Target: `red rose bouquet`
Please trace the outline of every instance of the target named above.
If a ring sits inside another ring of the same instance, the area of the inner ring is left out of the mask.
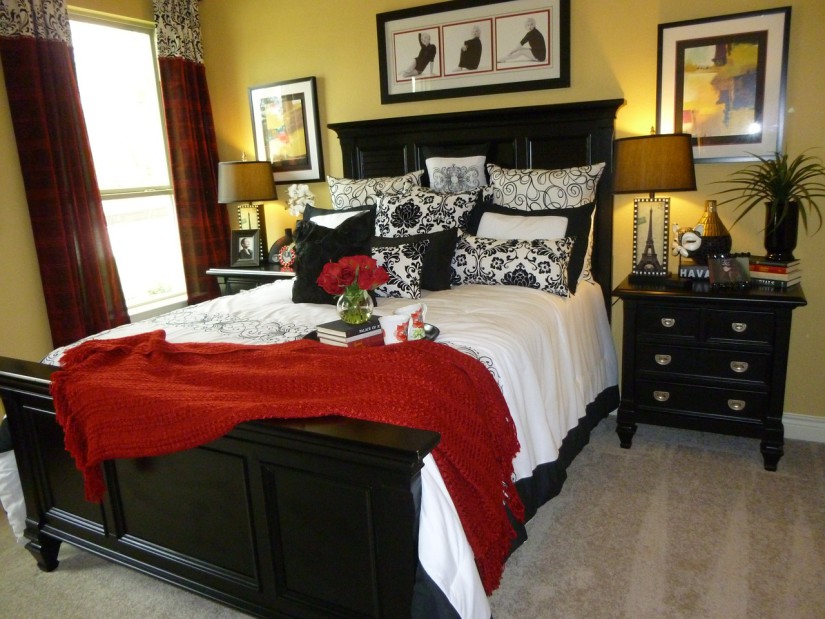
[[[356,324],[364,322],[370,318],[372,314],[373,302],[368,292],[387,282],[389,278],[387,271],[382,267],[378,267],[374,258],[364,255],[342,257],[338,262],[329,262],[323,268],[317,280],[318,285],[329,294],[339,297],[337,306],[342,319],[346,322]]]

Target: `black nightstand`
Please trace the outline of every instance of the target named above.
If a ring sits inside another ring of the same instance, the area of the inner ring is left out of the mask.
[[[295,274],[291,271],[281,271],[280,265],[269,264],[258,268],[209,268],[205,274],[217,277],[221,288],[222,295],[229,295],[265,284],[281,278],[292,278]]]
[[[807,303],[800,284],[783,291],[756,287],[747,291],[712,291],[706,283],[698,282],[688,289],[632,285],[626,279],[612,293],[624,302],[621,403],[619,407],[617,430],[622,447],[630,449],[637,422],[760,438],[765,469],[775,471],[783,453],[784,431],[782,420],[792,310]]]

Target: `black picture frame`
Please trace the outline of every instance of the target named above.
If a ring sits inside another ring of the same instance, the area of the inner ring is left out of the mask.
[[[635,283],[661,280],[668,277],[669,198],[637,198],[634,202],[634,220],[633,259],[630,279]]]
[[[231,230],[230,259],[230,267],[259,267],[261,260],[260,230],[258,229]],[[247,256],[243,251],[243,247],[245,240],[248,245],[251,252],[251,256]]]
[[[570,87],[570,0],[458,0],[427,5],[378,14],[377,25],[381,102],[385,104],[409,101]],[[420,71],[412,66],[419,53],[424,54],[423,35],[429,36],[431,45],[435,46],[433,60]],[[546,53],[542,55],[540,41],[533,47],[530,41],[525,42],[528,18],[533,20],[534,30],[540,33]],[[479,49],[471,49],[474,38],[480,42]],[[511,59],[508,53],[522,47]]]
[[[275,183],[309,182],[325,180],[324,171],[316,77],[293,79],[249,88],[249,98],[257,161],[269,161],[272,165]]]
[[[658,44],[657,133],[689,133],[693,136],[694,160],[699,163],[756,161],[757,157],[769,157],[782,150],[783,140],[791,7],[783,7],[709,18],[659,24]]]
[[[746,289],[751,287],[749,268],[749,253],[735,253],[708,256],[709,280],[713,289]]]

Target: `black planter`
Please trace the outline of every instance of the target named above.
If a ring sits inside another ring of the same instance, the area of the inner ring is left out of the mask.
[[[774,209],[766,208],[766,215],[764,245],[769,259],[783,261],[795,260],[793,253],[797,243],[799,216],[799,206],[797,202],[792,202],[780,209]]]

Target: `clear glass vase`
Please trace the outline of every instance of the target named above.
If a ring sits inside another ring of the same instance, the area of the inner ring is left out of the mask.
[[[337,310],[340,317],[344,322],[351,324],[360,324],[369,320],[372,315],[374,307],[374,302],[366,290],[357,289],[353,291],[347,291],[338,298],[337,305]]]

